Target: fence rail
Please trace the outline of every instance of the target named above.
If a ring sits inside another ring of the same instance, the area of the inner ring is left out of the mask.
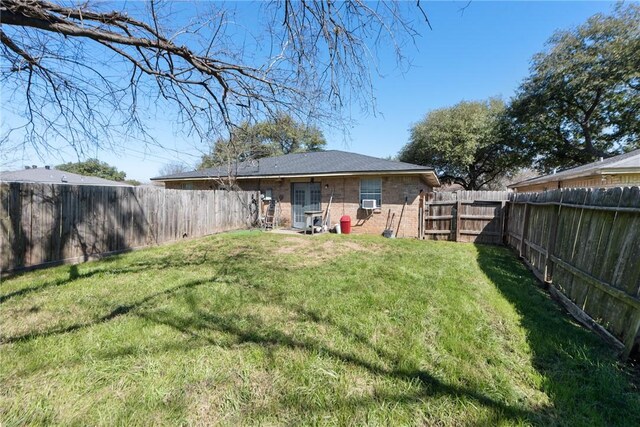
[[[203,191],[166,190],[161,188],[139,187],[78,186],[46,184],[2,183],[0,187],[0,267],[3,272],[51,263],[81,261],[102,255],[139,247],[154,245],[189,237],[197,237],[229,230],[243,228],[249,226],[251,199],[257,195],[251,192]]]
[[[638,341],[640,329],[640,187],[626,188],[553,190],[542,193],[527,193],[514,195],[509,203],[508,222],[505,238],[508,245],[516,249],[538,278],[550,284],[552,290],[575,316],[583,319],[585,323],[605,331],[622,344],[624,357],[628,356]]]

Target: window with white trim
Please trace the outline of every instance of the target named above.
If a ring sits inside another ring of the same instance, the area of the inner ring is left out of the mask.
[[[381,207],[381,178],[362,178],[360,181],[360,206],[362,206],[362,200],[367,199],[371,199],[376,200],[376,205],[378,208]]]

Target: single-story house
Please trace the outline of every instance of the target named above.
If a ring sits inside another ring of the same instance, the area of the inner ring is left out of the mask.
[[[126,186],[130,187],[131,185],[124,182],[113,181],[97,177],[81,175],[64,171],[53,169],[48,166],[42,167],[33,166],[23,169],[24,170],[0,172],[0,182],[13,182],[28,183],[51,184],[81,185],[104,186]]]
[[[577,167],[546,175],[532,178],[509,185],[507,186],[517,192],[537,192],[561,188],[600,188],[626,186],[640,186],[640,148],[626,153]]]
[[[433,168],[336,150],[296,153],[241,162],[234,166],[232,174],[241,189],[261,192],[266,199],[278,200],[280,207],[280,222],[282,226],[302,229],[306,227],[305,211],[325,211],[330,201],[330,224],[336,224],[344,214],[351,217],[352,233],[382,234],[394,215],[394,228],[398,230],[398,237],[418,237],[418,204],[421,191],[427,192],[441,185]],[[152,181],[162,181],[167,189],[214,189],[219,187],[228,175],[227,166],[152,178]]]

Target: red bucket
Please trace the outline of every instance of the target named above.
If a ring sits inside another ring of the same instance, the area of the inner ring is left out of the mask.
[[[350,234],[351,230],[351,220],[350,216],[346,215],[345,215],[340,218],[340,223],[341,233],[344,234]]]

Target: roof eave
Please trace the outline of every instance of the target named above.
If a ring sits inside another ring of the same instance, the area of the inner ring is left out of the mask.
[[[640,167],[624,167],[622,168],[604,168],[598,172],[602,173],[600,174],[605,174],[609,175],[614,174],[639,174],[640,172]]]
[[[574,174],[570,174],[558,176],[560,174],[553,174],[546,176],[541,177],[523,181],[516,183],[507,185],[508,188],[513,188],[525,186],[542,184],[552,182],[562,181],[564,180],[585,177],[594,175],[598,175],[602,172],[599,170],[591,170],[580,173]]]
[[[236,180],[274,179],[308,178],[317,177],[361,176],[384,175],[404,176],[409,175],[420,175],[429,184],[433,186],[441,186],[440,182],[437,176],[433,170],[425,169],[421,170],[385,171],[365,171],[343,172],[319,173],[293,174],[281,174],[238,176],[235,177]],[[161,177],[151,178],[151,180],[156,181],[168,182],[185,181],[218,180],[227,178],[227,176],[219,175],[212,175],[210,176],[188,177],[165,178]]]
[[[128,184],[122,184],[100,183],[88,183],[68,182],[48,181],[10,180],[1,180],[2,183],[6,183],[8,184],[12,183],[25,184],[33,184],[56,185],[63,185],[90,186],[113,187],[135,187],[134,185]]]
[[[556,175],[550,175],[547,177],[541,177],[537,179],[527,180],[512,184],[507,185],[508,188],[513,188],[525,186],[541,184],[569,179],[579,178],[583,177],[599,175],[631,174],[640,174],[640,167],[627,167],[623,168],[607,168],[597,169],[582,173],[557,177]]]
[[[424,181],[432,187],[440,187],[441,183],[437,175],[434,171],[430,171],[429,173],[426,173],[422,175]]]

